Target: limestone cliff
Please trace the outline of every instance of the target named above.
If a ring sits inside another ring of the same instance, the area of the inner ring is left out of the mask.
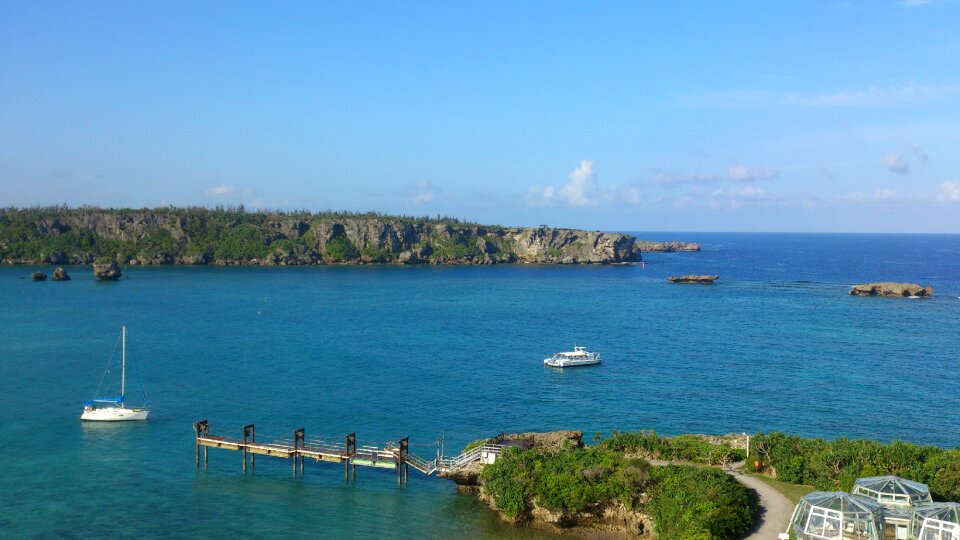
[[[646,241],[641,240],[637,243],[641,250],[647,252],[696,252],[701,250],[700,244],[677,241],[658,242],[652,241]]]
[[[0,261],[5,263],[88,264],[101,257],[108,257],[119,263],[153,265],[165,264],[274,265],[395,263],[400,264],[486,264],[509,263],[566,264],[605,264],[641,261],[640,250],[633,235],[546,227],[520,228],[467,224],[456,220],[383,216],[375,214],[247,212],[242,209],[171,208],[132,210],[48,208],[0,210]]]

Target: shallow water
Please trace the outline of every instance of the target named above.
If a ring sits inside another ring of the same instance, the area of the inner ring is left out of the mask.
[[[94,282],[88,268],[69,268],[74,281],[34,283],[25,278],[33,267],[0,268],[0,419],[7,457],[0,483],[0,530],[13,537],[170,537],[252,535],[259,537],[335,536],[532,537],[540,533],[506,527],[470,496],[457,495],[453,484],[411,471],[410,485],[398,489],[393,472],[360,468],[356,484],[344,484],[340,466],[308,463],[304,478],[292,479],[289,462],[260,458],[255,473],[242,474],[239,453],[211,450],[208,470],[195,471],[192,421],[209,418],[213,434],[239,435],[241,425],[255,421],[259,438],[304,427],[309,435],[336,437],[355,431],[363,444],[410,436],[413,452],[431,458],[442,433],[450,455],[472,439],[507,431],[577,428],[587,433],[653,428],[662,433],[779,430],[806,435],[868,437],[960,446],[957,353],[960,337],[960,235],[823,235],[652,233],[643,238],[702,242],[702,253],[648,254],[645,266],[557,267],[128,268],[129,279],[116,283]],[[78,419],[82,402],[94,395],[123,323],[129,325],[128,356],[141,369],[152,408],[150,422],[134,425],[81,424]],[[914,281],[936,287],[931,300],[856,298],[845,294],[851,283],[876,280]],[[603,352],[603,365],[560,372],[542,367],[542,358],[575,342]],[[671,285],[665,275],[714,272],[723,276],[715,286]]]

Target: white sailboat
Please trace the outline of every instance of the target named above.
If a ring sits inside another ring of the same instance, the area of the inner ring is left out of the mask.
[[[121,391],[119,397],[96,397],[92,400],[85,403],[81,419],[85,421],[127,421],[146,420],[149,412],[146,404],[139,408],[128,408],[125,404],[126,346],[126,329],[125,324],[122,328],[121,387]],[[144,403],[146,403],[146,398],[144,393]],[[141,393],[142,391],[142,380],[141,382]]]

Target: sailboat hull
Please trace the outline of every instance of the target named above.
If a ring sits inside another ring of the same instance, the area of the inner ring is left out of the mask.
[[[81,416],[81,420],[88,421],[108,421],[112,422],[121,421],[137,421],[146,420],[148,415],[149,411],[145,409],[133,409],[114,407],[107,407],[89,410],[85,410]]]

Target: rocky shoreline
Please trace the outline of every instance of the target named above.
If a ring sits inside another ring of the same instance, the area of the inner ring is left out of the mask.
[[[679,241],[673,241],[659,242],[638,240],[637,243],[642,252],[698,252],[702,249],[699,243],[691,243]]]
[[[542,226],[526,228],[477,225],[444,218],[414,218],[342,213],[252,213],[239,209],[173,208],[134,210],[54,208],[0,210],[0,262],[7,264],[90,264],[104,256],[121,265],[258,265],[269,266],[347,264],[453,265],[500,264],[625,264],[642,261],[640,246],[633,235]]]

